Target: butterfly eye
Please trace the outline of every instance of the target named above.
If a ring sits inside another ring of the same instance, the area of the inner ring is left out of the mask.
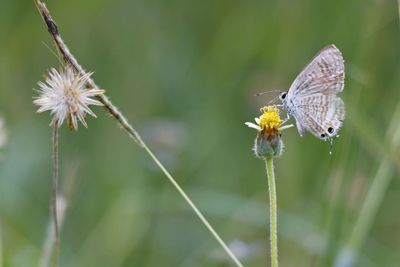
[[[286,93],[282,93],[280,97],[282,98],[280,99],[285,99],[286,97]]]
[[[331,135],[334,131],[335,130],[331,127],[330,128],[329,126],[328,131]]]

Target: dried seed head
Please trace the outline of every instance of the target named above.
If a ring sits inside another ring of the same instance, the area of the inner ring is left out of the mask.
[[[70,66],[68,66],[59,72],[53,68],[50,70],[49,75],[44,82],[39,82],[39,96],[34,100],[34,104],[39,106],[38,112],[50,111],[53,116],[52,124],[56,123],[59,128],[66,118],[68,121],[68,125],[71,130],[78,130],[78,119],[86,128],[87,126],[85,119],[86,113],[96,118],[96,116],[89,107],[89,105],[102,105],[100,102],[91,98],[97,95],[104,93],[104,90],[96,89],[87,89],[85,86],[92,73],[88,73],[84,75],[76,74]]]

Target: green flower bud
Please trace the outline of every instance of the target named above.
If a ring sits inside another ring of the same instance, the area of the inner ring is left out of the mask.
[[[278,133],[270,136],[270,132],[264,131],[258,133],[254,143],[254,147],[253,149],[256,156],[260,158],[265,159],[271,157],[279,157],[282,153],[284,145],[280,134]]]

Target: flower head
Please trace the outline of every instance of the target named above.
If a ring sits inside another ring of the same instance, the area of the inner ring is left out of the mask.
[[[244,123],[249,127],[256,129],[258,132],[253,149],[257,157],[264,158],[269,157],[278,156],[282,153],[283,147],[283,143],[281,138],[280,131],[284,128],[281,127],[282,121],[279,115],[279,109],[275,106],[266,106],[260,110],[264,113],[259,117],[255,119],[256,124],[249,122]]]
[[[252,122],[247,122],[245,123],[248,127],[253,128],[259,131],[260,132],[265,131],[270,133],[271,134],[277,134],[282,121],[279,115],[279,111],[277,107],[275,106],[267,106],[260,109],[263,113],[260,117],[256,117],[255,120],[257,124],[251,123]]]
[[[92,73],[88,73],[83,75],[76,74],[70,66],[67,67],[59,72],[53,68],[50,70],[49,75],[44,82],[38,82],[40,95],[34,100],[34,104],[39,106],[38,112],[50,111],[53,116],[52,124],[56,123],[59,128],[66,118],[68,121],[68,125],[71,130],[78,130],[78,119],[86,128],[87,126],[85,119],[86,113],[96,118],[96,116],[89,107],[89,105],[102,105],[100,102],[91,98],[97,95],[104,93],[104,90],[96,89],[87,89],[85,86]]]

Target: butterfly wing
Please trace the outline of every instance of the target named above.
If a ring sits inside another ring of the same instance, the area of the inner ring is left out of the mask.
[[[303,96],[299,97],[295,113],[293,114],[296,120],[298,129],[301,136],[307,130],[320,139],[326,140],[326,138],[336,136],[339,130],[345,117],[345,108],[342,99],[334,95],[315,94],[308,96]]]
[[[293,101],[299,96],[304,96],[318,94],[331,95],[343,91],[345,74],[344,73],[344,61],[341,53],[335,45],[330,45],[323,48],[306,66],[296,78],[289,89],[287,97],[288,101],[293,100]]]

